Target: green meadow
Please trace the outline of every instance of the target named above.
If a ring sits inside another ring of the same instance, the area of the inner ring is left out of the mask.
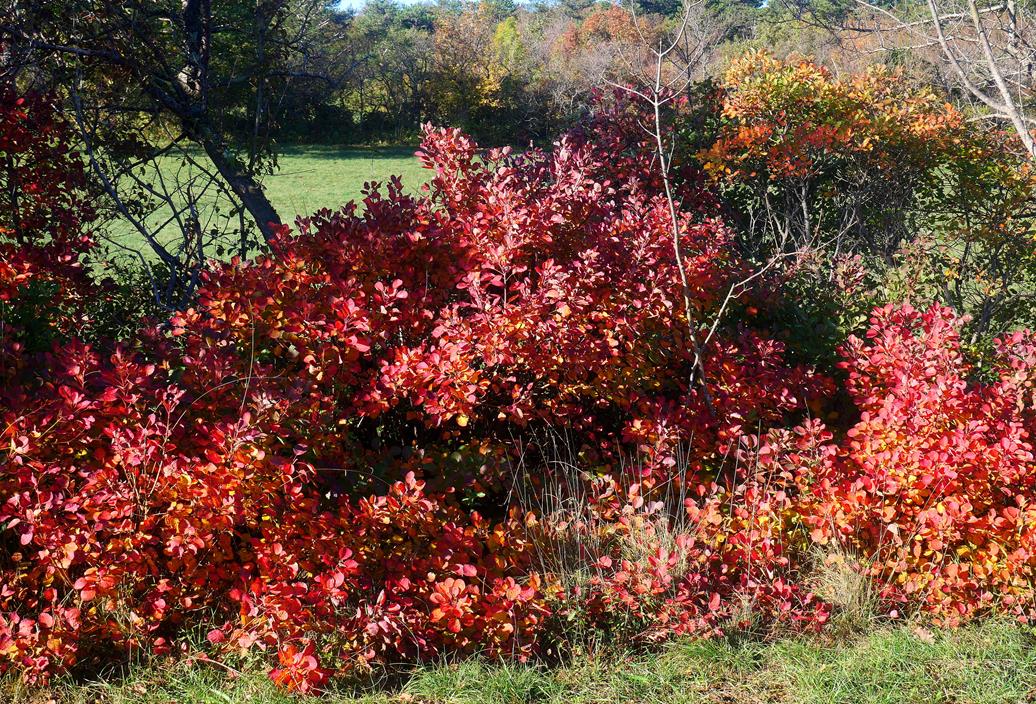
[[[276,172],[262,179],[268,196],[285,223],[293,223],[297,217],[304,217],[324,208],[337,209],[349,201],[362,199],[365,183],[384,182],[394,175],[400,175],[406,191],[417,192],[428,179],[428,171],[423,169],[415,156],[416,146],[368,147],[289,146],[280,151]],[[111,239],[129,248],[147,250],[142,238],[128,222],[120,219],[109,224],[106,229]],[[229,212],[220,212],[209,194],[199,196],[203,211],[199,213],[204,229],[216,227],[222,230],[230,217]],[[164,176],[166,181],[173,182],[176,171],[185,168],[178,159],[168,158],[158,162],[162,173],[155,176],[157,182]],[[151,228],[158,228],[170,220],[170,211],[163,209],[152,214],[146,221]],[[170,224],[158,233],[159,239],[165,241],[176,236],[175,225]]]

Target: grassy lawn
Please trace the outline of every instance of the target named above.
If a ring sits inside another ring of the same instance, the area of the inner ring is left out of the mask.
[[[279,156],[279,170],[264,180],[268,196],[285,223],[293,223],[296,217],[309,215],[322,208],[336,209],[351,200],[360,200],[365,181],[386,181],[391,175],[401,175],[406,190],[416,192],[428,179],[428,171],[422,168],[414,155],[415,147],[347,147],[291,146],[284,148]],[[139,248],[143,240],[128,222],[117,222],[108,227],[112,238],[129,247]],[[199,214],[207,227],[224,225],[227,214],[210,211]],[[160,167],[170,180],[179,167],[179,160],[167,158]],[[170,213],[162,211],[148,219],[149,227],[158,228],[168,219]],[[171,236],[172,228],[166,233]]]
[[[429,172],[422,168],[414,155],[415,147],[359,147],[345,148],[323,147],[288,147],[279,157],[280,170],[266,181],[269,197],[286,223],[301,215],[307,215],[325,207],[335,209],[349,201],[361,199],[363,184],[373,180],[386,181],[391,175],[401,175],[404,186],[411,191],[417,191],[427,180]]]
[[[753,704],[1010,704],[1036,701],[1036,642],[1031,629],[1003,622],[991,622],[954,631],[930,631],[908,627],[880,630],[849,642],[825,645],[809,640],[786,640],[773,643],[679,642],[656,654],[601,659],[579,658],[567,666],[551,668],[489,663],[477,660],[421,667],[392,682],[387,678],[330,692],[323,700],[335,704],[362,702],[369,704],[522,704],[540,701],[551,704]],[[122,704],[237,703],[282,704],[306,700],[278,692],[256,665],[235,663],[235,668],[180,663],[158,668],[133,670],[125,679],[74,686],[65,684],[48,691],[23,691],[10,682],[0,689],[0,701],[22,704],[51,701],[61,704]]]

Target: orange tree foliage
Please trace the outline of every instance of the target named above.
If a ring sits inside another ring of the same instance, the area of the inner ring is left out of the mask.
[[[697,160],[726,199],[748,253],[765,259],[775,252],[809,254],[838,258],[824,273],[846,266],[846,256],[861,255],[871,275],[852,301],[831,302],[829,309],[813,313],[813,318],[839,318],[847,307],[859,316],[852,323],[864,323],[868,302],[883,303],[905,294],[920,299],[936,299],[974,316],[973,330],[982,335],[1034,321],[1029,291],[1036,282],[1036,257],[1033,250],[1033,197],[1036,174],[1011,137],[985,123],[974,121],[927,88],[917,87],[896,71],[876,66],[860,74],[837,77],[812,61],[781,61],[761,51],[736,59],[705,103],[708,127],[697,138]],[[831,298],[830,285],[814,283],[803,298]],[[823,325],[823,320],[799,319],[792,327]]]
[[[698,155],[703,167],[715,182],[728,189],[742,210],[758,210],[760,219],[766,220],[765,210],[781,221],[772,223],[786,249],[836,237],[844,250],[890,255],[910,232],[909,212],[931,196],[948,175],[937,171],[970,159],[991,158],[1003,144],[982,145],[977,141],[987,133],[973,128],[965,116],[929,90],[913,87],[899,74],[880,67],[843,78],[833,77],[827,70],[809,61],[784,62],[762,52],[748,54],[732,63],[720,84],[720,121],[714,140]],[[966,151],[984,146],[982,154],[972,155]]]

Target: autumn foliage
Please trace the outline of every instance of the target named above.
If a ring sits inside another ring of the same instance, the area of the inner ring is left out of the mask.
[[[962,353],[960,339],[961,321],[949,310],[936,306],[921,312],[906,306],[876,310],[864,338],[851,338],[842,351],[850,391],[861,416],[837,449],[822,446],[810,449],[823,455],[813,479],[819,506],[809,505],[803,516],[819,542],[838,541],[860,558],[862,568],[877,579],[885,599],[918,607],[952,623],[980,612],[1001,608],[1026,620],[1033,617],[1033,531],[1034,431],[1033,401],[1036,348],[1032,335],[1017,333],[998,340],[993,379],[978,383]],[[812,427],[811,434],[815,440],[821,432]]]
[[[973,318],[970,329],[991,338],[998,331],[1035,321],[1029,294],[1036,275],[1033,241],[1032,195],[1036,187],[1033,165],[1010,133],[976,120],[932,89],[910,80],[899,70],[876,66],[858,74],[837,76],[811,60],[780,60],[764,52],[749,52],[733,61],[702,107],[708,127],[689,149],[725,202],[745,249],[759,257],[808,251],[815,260],[831,260],[821,267],[823,279],[837,280],[839,271],[865,264],[855,290],[823,284],[805,296],[837,299],[823,315],[833,319],[849,308],[862,325],[868,307],[905,299],[938,300]],[[825,323],[799,319],[798,327]],[[798,257],[799,271],[811,271]]]
[[[45,343],[57,329],[69,330],[80,322],[74,316],[95,289],[84,271],[82,255],[93,246],[89,231],[94,214],[86,189],[86,178],[79,155],[71,148],[67,129],[48,98],[32,95],[20,97],[8,92],[0,92],[0,181],[3,185],[0,194],[0,308],[6,324],[0,330],[0,337],[17,346]],[[19,326],[25,334],[15,343],[11,340],[11,326]]]
[[[29,158],[16,177],[49,179],[30,230],[5,231],[0,257],[0,463],[0,668],[36,681],[110,664],[113,654],[189,652],[203,631],[205,658],[255,650],[268,653],[273,680],[290,689],[319,692],[331,677],[400,662],[471,653],[523,658],[563,656],[579,629],[642,647],[676,635],[712,636],[737,627],[820,630],[835,609],[811,591],[817,551],[836,550],[877,585],[885,615],[925,612],[946,623],[1001,610],[1029,620],[1033,610],[1036,340],[1024,332],[1001,337],[992,367],[974,368],[960,343],[961,319],[947,307],[886,306],[839,348],[840,367],[820,371],[800,363],[758,309],[782,299],[780,276],[751,278],[752,266],[692,167],[680,172],[679,233],[693,305],[686,311],[674,259],[670,211],[637,125],[637,106],[619,101],[542,151],[483,150],[457,130],[427,128],[419,156],[434,175],[423,195],[407,195],[398,181],[371,188],[362,204],[318,213],[277,234],[269,252],[250,261],[212,262],[193,307],[141,325],[132,343],[84,342],[67,322],[84,313],[86,223],[81,170],[59,131],[26,130],[26,120],[47,120],[46,104],[11,101],[5,103],[0,153],[57,150],[52,175],[35,174]],[[24,324],[30,287],[63,277],[78,283],[51,289],[62,311],[42,345]],[[693,360],[690,329],[703,341],[704,379]],[[805,155],[791,155],[773,168],[796,168]]]

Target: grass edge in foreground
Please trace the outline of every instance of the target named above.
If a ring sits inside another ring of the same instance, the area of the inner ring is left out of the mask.
[[[377,678],[365,683],[340,683],[322,699],[334,703],[384,704],[410,702],[453,704],[522,704],[535,701],[553,704],[623,704],[644,703],[701,704],[772,702],[778,704],[911,704],[916,703],[999,704],[1036,701],[1036,639],[1032,628],[996,619],[953,630],[931,630],[907,624],[884,628],[842,643],[827,643],[818,638],[785,639],[770,643],[755,641],[678,641],[649,654],[582,656],[563,666],[548,667],[472,659],[419,666],[398,681]],[[219,703],[277,704],[314,700],[282,693],[267,679],[264,663],[254,660],[234,664],[233,668],[183,660],[132,668],[124,678],[75,684],[63,682],[46,689],[26,689],[9,677],[0,684],[0,700],[14,704],[158,704]]]

